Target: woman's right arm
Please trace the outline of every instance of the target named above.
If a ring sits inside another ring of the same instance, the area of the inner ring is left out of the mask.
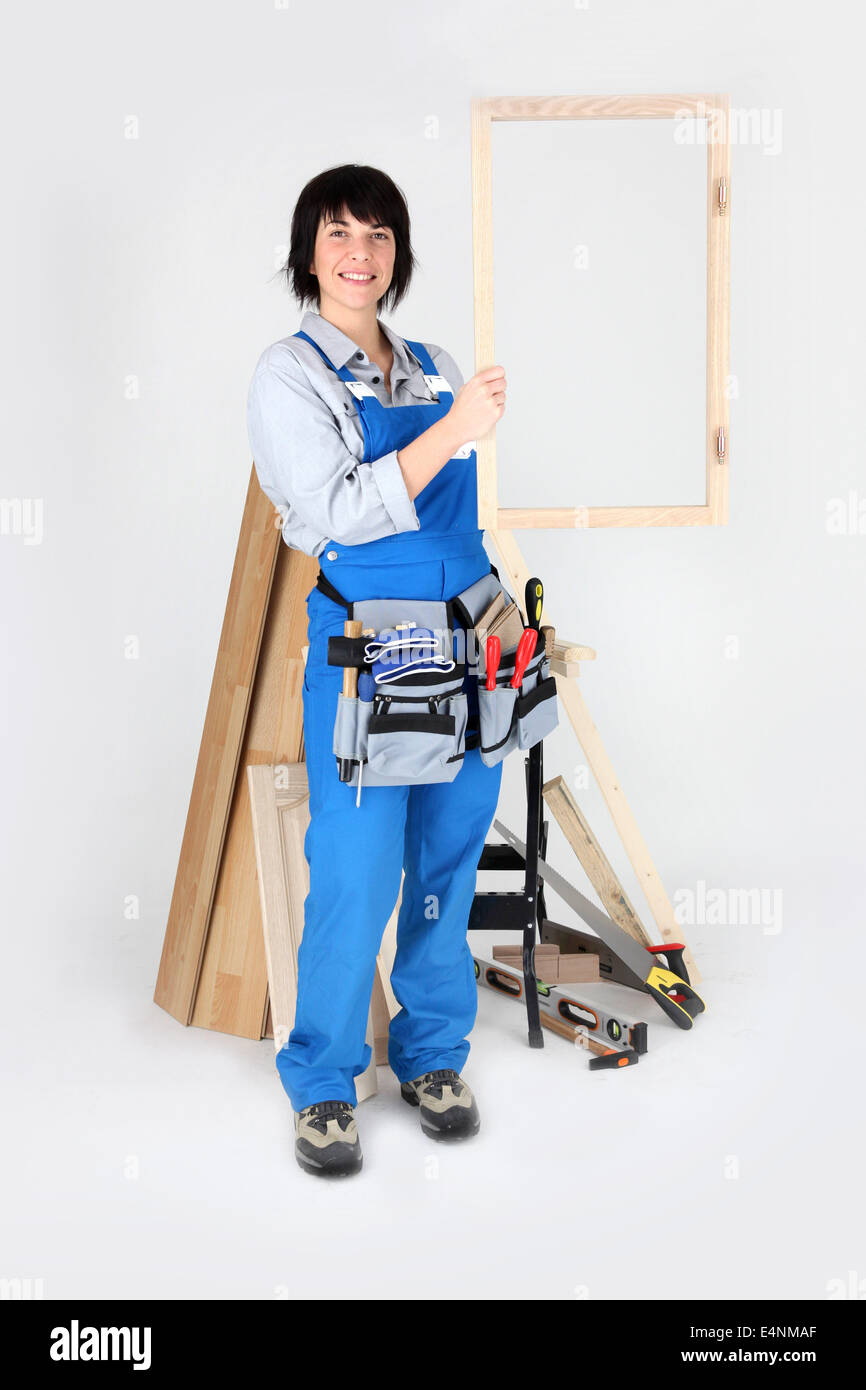
[[[504,411],[504,369],[495,366],[471,378],[459,391],[449,412],[405,447],[364,464],[347,448],[332,410],[315,391],[299,362],[288,352],[276,356],[269,349],[261,356],[250,386],[247,405],[248,432],[258,479],[263,491],[280,511],[288,505],[312,535],[353,545],[420,528],[413,500],[462,445],[491,428]]]
[[[397,455],[409,497],[414,498],[466,442],[476,440],[496,424],[504,412],[506,381],[503,367],[495,366],[476,374],[460,388],[448,413],[400,451]]]
[[[354,545],[419,528],[420,524],[394,450],[369,464],[361,462],[347,447],[331,408],[314,389],[299,362],[289,353],[276,354],[268,349],[259,360],[249,389],[247,405],[248,433],[258,480],[264,492],[280,511],[287,505],[312,535]]]

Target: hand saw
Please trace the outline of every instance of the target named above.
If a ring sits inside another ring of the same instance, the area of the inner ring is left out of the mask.
[[[705,1004],[687,982],[673,972],[656,965],[652,953],[631,937],[539,856],[536,871],[582,919],[639,980],[642,986],[656,1001],[668,1017],[680,1028],[691,1029],[694,1016],[705,1010]],[[500,820],[494,819],[493,826],[525,860],[527,847]]]
[[[596,935],[542,917],[539,926],[540,943],[559,946],[562,955],[591,953],[598,957],[600,979],[624,984],[632,988],[643,989],[643,984]],[[668,967],[688,985],[691,981],[683,958],[684,946],[679,943],[667,943],[645,948],[653,954],[664,954]]]

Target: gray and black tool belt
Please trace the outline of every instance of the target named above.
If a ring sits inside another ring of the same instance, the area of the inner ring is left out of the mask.
[[[332,635],[328,640],[328,665],[359,668],[359,694],[351,698],[339,693],[332,748],[339,765],[351,764],[350,785],[357,785],[361,768],[363,785],[398,785],[451,781],[458,774],[467,746],[468,705],[464,682],[467,670],[478,691],[480,755],[486,766],[494,766],[513,750],[530,748],[558,725],[556,685],[542,644],[529,661],[519,689],[509,686],[515,667],[516,646],[502,649],[494,690],[486,690],[485,650],[475,637],[475,625],[499,593],[514,601],[493,570],[448,601],[392,598],[347,601],[320,571],[316,585],[326,596],[346,607],[348,618],[360,621],[366,634],[356,638]],[[419,632],[426,635],[425,660],[423,669],[413,669],[413,641]],[[364,687],[373,698],[361,698]]]

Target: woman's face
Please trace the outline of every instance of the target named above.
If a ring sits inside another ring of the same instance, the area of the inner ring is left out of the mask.
[[[314,258],[309,270],[317,276],[322,302],[328,297],[346,308],[357,309],[376,304],[386,292],[392,278],[396,247],[393,232],[388,227],[360,222],[344,208],[338,219],[320,222],[314,249]]]

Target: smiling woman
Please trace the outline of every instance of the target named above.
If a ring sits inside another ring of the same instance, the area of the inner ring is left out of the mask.
[[[398,304],[409,287],[414,261],[406,199],[386,173],[366,166],[346,165],[319,174],[303,189],[294,212],[285,274],[297,300],[317,307],[304,313],[299,330],[267,348],[256,365],[248,400],[249,433],[259,482],[282,514],[284,540],[321,558],[316,584],[307,596],[308,653],[302,690],[310,821],[303,848],[311,871],[298,964],[296,1013],[288,1043],[277,1053],[277,1071],[296,1112],[296,1160],[309,1173],[337,1176],[359,1171],[362,1156],[354,1118],[355,1080],[371,1061],[365,1033],[375,959],[405,871],[392,984],[401,1008],[390,1024],[388,1058],[406,1101],[418,1110],[422,1129],[433,1138],[462,1139],[478,1131],[478,1112],[470,1088],[459,1076],[478,1005],[474,966],[466,935],[477,864],[497,805],[502,766],[481,760],[478,697],[468,663],[446,662],[447,670],[406,671],[404,685],[377,692],[370,662],[363,662],[364,701],[342,697],[343,670],[329,661],[331,638],[342,640],[355,603],[385,604],[408,628],[432,619],[441,610],[447,626],[450,602],[480,585],[487,607],[499,590],[477,523],[475,438],[491,429],[504,412],[504,369],[491,366],[464,383],[454,360],[436,344],[404,338],[378,318],[379,306]],[[338,714],[348,711],[379,745],[375,757],[364,739],[335,761]]]
[[[359,310],[373,302],[380,308],[393,309],[405,297],[417,262],[411,244],[410,221],[405,197],[388,175],[370,166],[347,165],[328,170],[311,179],[302,191],[293,213],[289,254],[283,269],[292,292],[302,305],[315,301],[321,313],[328,317],[328,299],[333,295],[334,283],[344,272],[356,272],[376,278],[363,282],[372,286],[368,298],[348,302],[337,296],[343,308]],[[369,250],[372,260],[358,262],[356,256],[362,245]]]

